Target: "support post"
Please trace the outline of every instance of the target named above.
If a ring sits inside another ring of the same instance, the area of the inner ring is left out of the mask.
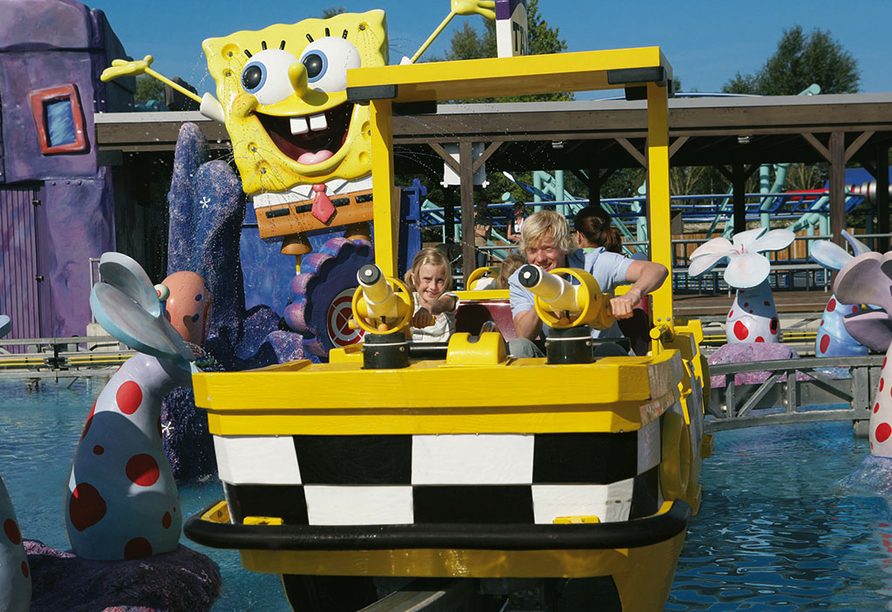
[[[889,170],[888,155],[889,151],[887,145],[878,145],[876,149],[876,195],[877,233],[884,234],[888,234],[890,230],[889,191]],[[890,242],[889,238],[880,238],[878,241],[878,251],[884,253],[888,251],[890,247]]]
[[[388,99],[370,100],[371,153],[373,164],[373,210],[375,261],[386,277],[395,277],[397,273],[399,202],[394,200],[394,171],[392,151],[392,101]]]
[[[474,227],[473,172],[473,164],[472,143],[468,141],[462,141],[459,146],[461,213],[463,265],[462,266],[464,286],[466,289],[470,274],[476,268],[476,261]]]
[[[845,207],[845,142],[843,132],[837,131],[831,133],[829,150],[830,154],[829,200],[830,232],[832,236],[832,241],[845,249],[845,242],[841,232],[846,228]]]
[[[647,87],[648,132],[647,145],[647,204],[651,226],[647,232],[651,240],[650,249],[650,260],[666,266],[670,271],[670,278],[652,294],[654,323],[674,326],[671,269],[672,271],[672,249],[670,232],[669,164],[668,105],[667,87],[648,82]]]
[[[746,192],[745,188],[746,182],[746,176],[743,164],[739,162],[735,162],[732,166],[732,183],[733,195],[732,199],[733,205],[734,233],[736,234],[746,230],[746,213],[745,200]]]

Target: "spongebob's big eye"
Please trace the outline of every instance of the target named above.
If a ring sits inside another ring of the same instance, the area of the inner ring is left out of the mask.
[[[289,66],[298,61],[293,55],[287,51],[276,49],[268,49],[255,54],[242,70],[241,77],[241,83],[244,90],[248,93],[253,94],[261,105],[268,105],[277,103],[287,98],[294,93],[294,89],[289,78],[288,71]]]
[[[325,37],[311,43],[303,51],[300,61],[306,66],[308,82],[313,89],[327,93],[333,93],[346,90],[346,70],[361,67],[361,58],[359,52],[353,44],[342,38],[336,37]]]

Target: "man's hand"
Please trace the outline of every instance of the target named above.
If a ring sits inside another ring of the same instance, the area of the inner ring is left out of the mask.
[[[633,317],[633,311],[640,301],[642,297],[633,289],[623,295],[612,298],[609,303],[610,313],[617,319],[626,319]]]

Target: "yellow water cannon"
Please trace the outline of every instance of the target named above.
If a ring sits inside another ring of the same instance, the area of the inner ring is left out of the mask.
[[[362,350],[364,369],[393,369],[408,367],[408,343],[406,333],[414,313],[414,303],[412,294],[403,283],[396,279],[386,277],[378,266],[368,263],[357,272],[357,280],[359,285],[354,294],[352,304],[354,317],[351,323],[365,331]]]
[[[586,325],[601,330],[611,327],[615,320],[609,309],[609,296],[602,293],[598,284],[592,275],[582,270],[573,268],[559,268],[548,272],[533,264],[526,264],[519,269],[519,282],[535,295],[535,309],[540,319],[554,329],[566,329]],[[579,284],[573,284],[561,276],[563,273],[576,279]]]
[[[414,311],[414,305],[412,294],[403,283],[396,279],[386,277],[376,264],[366,264],[357,272],[357,280],[359,284],[353,296],[352,305],[356,325],[368,333],[381,335],[404,331],[410,322]]]

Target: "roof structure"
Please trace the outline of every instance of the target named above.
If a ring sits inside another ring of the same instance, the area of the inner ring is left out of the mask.
[[[837,235],[844,226],[844,165],[858,161],[883,183],[889,149],[892,145],[892,93],[803,96],[674,98],[669,100],[669,150],[671,166],[715,166],[721,168],[734,184],[740,184],[763,163],[831,163],[831,231]],[[484,156],[488,171],[544,169],[584,170],[589,177],[590,196],[598,196],[600,179],[616,168],[645,167],[647,125],[645,101],[613,100],[537,103],[439,104],[433,113],[433,105],[394,104],[393,143],[401,152],[394,158],[398,172],[430,171],[432,152],[457,164],[442,148],[446,143],[485,142]],[[212,123],[194,112],[106,114],[96,115],[96,142],[100,150],[140,151],[173,149],[180,124],[185,121],[198,122],[213,147],[227,147],[228,137],[222,125]],[[889,232],[888,197],[878,183],[878,232]],[[743,214],[742,186],[739,211]]]

